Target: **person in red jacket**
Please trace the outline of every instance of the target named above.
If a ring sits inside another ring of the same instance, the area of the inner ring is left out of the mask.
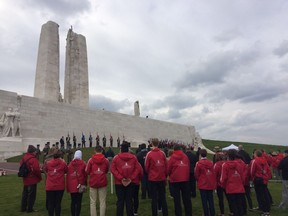
[[[105,216],[106,212],[106,206],[107,184],[107,174],[109,170],[109,161],[102,153],[102,148],[99,144],[95,148],[95,153],[88,161],[86,168],[86,173],[90,176],[89,180],[90,190],[90,215],[92,216],[96,216],[97,214],[96,208],[97,194],[98,192],[100,207],[100,216]]]
[[[228,157],[228,161],[225,162],[222,167],[220,182],[223,186],[226,192],[228,202],[231,208],[231,212],[236,216],[244,216],[243,199],[245,191],[244,186],[243,184],[245,179],[244,174],[244,169],[240,162],[235,160],[236,159],[237,151],[234,149],[230,149],[227,153]],[[244,165],[245,166],[244,162],[240,160]]]
[[[151,151],[148,152],[145,159],[145,169],[148,174],[148,179],[150,183],[151,196],[152,216],[157,216],[158,208],[158,198],[159,200],[159,204],[161,204],[163,216],[167,216],[168,214],[168,209],[166,200],[165,189],[167,174],[167,162],[166,158],[165,153],[158,148],[159,141],[156,137],[151,140],[152,147]]]
[[[218,153],[219,154],[215,155],[215,163],[213,168],[216,176],[217,186],[217,190],[216,188],[217,193],[218,201],[219,208],[222,216],[224,216],[224,195],[225,191],[220,181],[221,174],[222,170],[222,166],[226,160],[226,157],[222,151],[222,154]]]
[[[29,145],[26,153],[23,158],[20,162],[20,166],[22,165],[23,161],[25,161],[29,170],[29,173],[27,177],[23,177],[23,185],[24,185],[22,194],[21,207],[21,212],[31,212],[35,211],[33,208],[36,199],[37,185],[42,179],[41,174],[39,162],[36,157],[36,150],[37,150],[33,145]]]
[[[82,200],[83,193],[79,193],[79,185],[87,185],[87,176],[85,171],[86,165],[86,164],[82,159],[82,152],[79,150],[77,150],[74,155],[74,159],[69,163],[68,169],[66,177],[67,187],[67,192],[71,194],[71,210],[72,216],[80,216]]]
[[[175,146],[174,144],[174,151],[170,158],[168,162],[168,173],[170,181],[172,185],[173,190],[174,206],[174,211],[176,216],[181,216],[182,214],[181,199],[180,192],[182,196],[182,201],[184,206],[185,214],[187,216],[192,216],[192,206],[190,194],[190,181],[189,183],[190,175],[190,161],[186,154],[185,155],[181,149],[180,145],[176,144]]]
[[[213,190],[216,189],[217,184],[216,179],[216,177],[213,168],[213,162],[207,159],[207,151],[204,149],[199,150],[200,156],[201,159],[196,163],[195,170],[194,174],[197,181],[197,186],[200,191],[201,198],[203,211],[204,211],[204,216],[215,215],[215,210],[213,196]]]
[[[46,164],[44,168],[44,172],[46,173],[46,191],[48,203],[48,212],[49,216],[54,216],[54,212],[55,212],[55,216],[60,216],[61,214],[61,204],[63,195],[65,188],[65,173],[67,173],[67,166],[65,161],[61,158],[62,154],[61,150],[57,149],[55,149],[53,153],[53,159],[49,160]]]
[[[253,182],[259,207],[259,209],[263,211],[263,215],[270,215],[270,211],[271,201],[268,190],[267,186],[268,182],[271,177],[271,171],[266,159],[262,156],[262,151],[256,150],[254,153],[254,160],[251,161],[250,175]]]
[[[130,153],[129,152],[130,143],[124,140],[121,146],[121,153],[118,154],[113,158],[111,166],[111,171],[114,177],[115,182],[115,186],[117,198],[117,211],[116,216],[123,216],[124,208],[124,203],[126,203],[126,210],[127,216],[134,216],[133,203],[132,199],[133,195],[134,184],[132,180],[136,179],[138,174],[137,166],[138,162],[136,156]]]

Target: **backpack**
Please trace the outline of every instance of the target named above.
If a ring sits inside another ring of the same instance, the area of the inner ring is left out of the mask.
[[[30,171],[29,171],[27,163],[32,157],[31,157],[25,161],[23,160],[25,159],[22,159],[22,163],[20,167],[19,166],[18,177],[27,177]]]

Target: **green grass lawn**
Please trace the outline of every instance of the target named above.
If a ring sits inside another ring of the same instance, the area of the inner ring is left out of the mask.
[[[24,214],[19,212],[21,199],[22,187],[22,179],[14,175],[6,176],[0,177],[0,190],[1,194],[0,199],[1,212],[0,215],[5,216],[13,216],[22,215]],[[221,147],[227,146],[233,143],[236,145],[242,144],[247,152],[252,153],[253,149],[257,148],[258,149],[263,148],[267,150],[267,152],[274,151],[278,149],[284,150],[286,148],[282,146],[262,145],[248,143],[231,142],[223,141],[203,140],[204,145],[209,149],[213,149],[217,145]],[[276,206],[272,206],[271,215],[283,216],[288,214],[288,211],[280,210],[276,207],[281,200],[282,185],[281,183],[271,182],[269,184],[269,188]],[[45,208],[45,192],[44,179],[38,185],[37,192],[37,196],[35,205],[35,209],[39,210],[39,212],[30,213],[31,215],[40,216],[49,215]],[[108,187],[106,216],[116,215],[116,194],[111,194],[110,185]],[[151,210],[150,199],[143,200],[139,199],[139,209],[138,211],[140,216],[147,216],[151,215]],[[192,205],[193,215],[200,216],[202,215],[202,208],[199,193],[197,193],[197,197],[192,199]],[[70,215],[70,195],[65,191],[62,203],[62,215]],[[89,192],[85,192],[83,196],[82,208],[81,215],[89,215]],[[87,148],[83,150],[83,158],[86,162],[90,158],[93,153],[93,149]],[[169,211],[169,215],[174,215],[174,207],[173,200],[167,197]],[[22,156],[18,156],[9,159],[8,162],[19,162]],[[214,194],[214,198],[216,213],[219,213],[218,203],[216,194]],[[252,191],[253,206],[256,207],[257,203],[255,199],[255,193]],[[248,215],[255,216],[261,214],[257,212],[248,212]],[[228,213],[226,201],[225,206],[226,210],[225,213]],[[114,149],[115,153],[119,151],[118,149]]]

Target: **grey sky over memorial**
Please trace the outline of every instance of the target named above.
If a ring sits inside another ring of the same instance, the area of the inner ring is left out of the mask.
[[[203,138],[278,144],[287,145],[288,117],[287,113],[288,101],[288,32],[286,24],[288,17],[288,2],[284,0],[276,0],[272,2],[268,0],[237,1],[221,0],[213,2],[207,0],[199,1],[185,1],[159,0],[137,1],[127,0],[117,1],[59,0],[55,1],[35,0],[1,0],[0,5],[0,45],[1,49],[0,80],[0,89],[11,91],[30,96],[33,94],[37,55],[41,25],[51,20],[59,24],[60,44],[60,86],[63,94],[64,81],[65,49],[67,32],[71,25],[76,32],[86,37],[88,58],[90,105],[97,108],[133,115],[133,103],[139,99],[141,116],[179,123],[194,125]]]

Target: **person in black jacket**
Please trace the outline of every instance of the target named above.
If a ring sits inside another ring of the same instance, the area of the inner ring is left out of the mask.
[[[141,166],[143,170],[143,175],[141,181],[141,197],[142,199],[146,199],[146,196],[147,194],[149,199],[150,197],[150,193],[148,181],[148,175],[146,171],[145,170],[145,159],[148,152],[147,148],[145,143],[144,143],[140,145],[140,147],[141,151],[137,153],[136,157]]]
[[[197,158],[196,154],[193,153],[193,149],[195,149],[192,147],[186,151],[186,154],[189,159],[190,163],[190,180],[189,178],[190,186],[190,191],[191,197],[195,198],[196,196],[196,180],[194,175],[194,171],[195,167],[196,164],[199,159],[200,158]]]
[[[238,148],[238,154],[245,163],[249,165],[251,161],[251,157],[250,156],[244,149],[242,145],[239,145]]]
[[[285,150],[284,153],[284,157],[281,161],[278,167],[278,169],[282,171],[282,200],[279,206],[279,208],[281,208],[285,209],[288,205],[288,150]]]

